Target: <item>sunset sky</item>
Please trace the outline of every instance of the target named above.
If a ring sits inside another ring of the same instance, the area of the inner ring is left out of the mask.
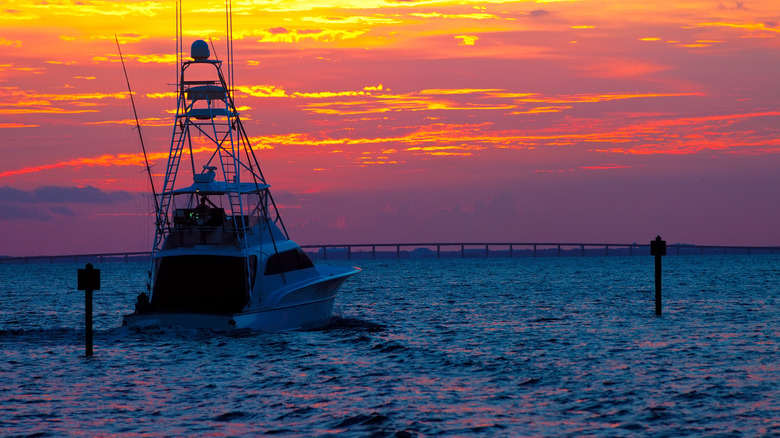
[[[528,242],[543,241],[647,243],[659,233],[670,243],[780,246],[780,1],[768,0],[511,1],[251,0],[232,2],[237,103],[292,238],[302,244],[417,242]],[[30,255],[149,250],[153,218],[133,114],[115,41],[120,41],[150,157],[158,174],[165,166],[175,105],[175,1],[14,0],[0,5],[0,255]],[[183,1],[185,47],[196,39],[213,39],[218,56],[225,53],[225,2]]]

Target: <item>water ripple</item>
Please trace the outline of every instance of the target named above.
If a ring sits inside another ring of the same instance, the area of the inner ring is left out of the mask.
[[[312,332],[264,333],[248,330],[229,332],[167,328],[122,329],[121,314],[130,311],[136,293],[128,279],[143,278],[146,264],[103,264],[106,290],[96,294],[95,357],[84,358],[83,296],[71,290],[74,265],[37,265],[31,272],[0,264],[0,274],[15,286],[1,289],[4,304],[0,313],[0,377],[11,384],[0,385],[0,425],[7,436],[121,435],[126,436],[398,436],[770,436],[780,434],[777,418],[780,381],[779,339],[780,257],[725,256],[666,258],[664,316],[653,316],[652,260],[632,258],[412,260],[361,262],[363,273],[345,286],[337,301],[336,316],[329,326]],[[41,275],[54,279],[49,282],[36,281]]]

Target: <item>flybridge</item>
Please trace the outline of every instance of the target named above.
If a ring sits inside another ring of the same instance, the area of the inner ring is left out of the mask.
[[[241,194],[259,193],[261,191],[271,187],[267,184],[241,183],[227,183],[223,181],[217,182],[212,181],[208,183],[203,183],[195,182],[190,186],[178,189],[172,192],[175,194],[183,194],[187,193],[191,194],[198,193],[205,195],[224,193],[230,191]]]
[[[177,112],[177,119],[188,118],[194,118],[198,120],[209,120],[219,117],[234,118],[239,114],[234,110],[221,69],[221,61],[207,59],[209,55],[208,47],[205,41],[199,40],[193,43],[192,56],[193,60],[183,62],[181,76],[179,80],[179,95],[185,97],[184,101],[180,100],[180,105],[184,103],[184,110]],[[212,80],[185,80],[184,72],[190,65],[209,63],[217,68],[218,79]],[[196,46],[204,46],[203,50],[198,50]],[[185,103],[189,101],[189,106]]]

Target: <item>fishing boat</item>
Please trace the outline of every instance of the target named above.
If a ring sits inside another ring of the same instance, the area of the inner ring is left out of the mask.
[[[208,43],[200,39],[191,45],[191,59],[177,61],[177,106],[169,155],[161,191],[153,194],[155,201],[155,232],[148,290],[138,296],[134,313],[124,316],[124,326],[180,326],[221,330],[246,328],[267,331],[275,331],[319,328],[329,323],[338,289],[351,276],[359,272],[358,268],[335,266],[316,266],[298,244],[290,239],[242,123],[231,88],[232,68],[228,62],[226,82],[222,61],[211,59]]]

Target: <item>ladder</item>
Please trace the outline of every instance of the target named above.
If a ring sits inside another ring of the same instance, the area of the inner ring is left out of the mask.
[[[182,152],[186,141],[188,137],[188,129],[187,125],[189,121],[186,117],[183,124],[177,123],[174,127],[174,132],[172,137],[171,150],[167,164],[163,188],[160,194],[159,207],[156,220],[156,228],[154,244],[152,249],[153,253],[159,251],[165,236],[170,228],[170,223],[168,219],[168,214],[173,190],[181,159]],[[179,109],[185,106],[180,102],[184,96],[180,95]],[[181,117],[177,113],[177,119]]]

